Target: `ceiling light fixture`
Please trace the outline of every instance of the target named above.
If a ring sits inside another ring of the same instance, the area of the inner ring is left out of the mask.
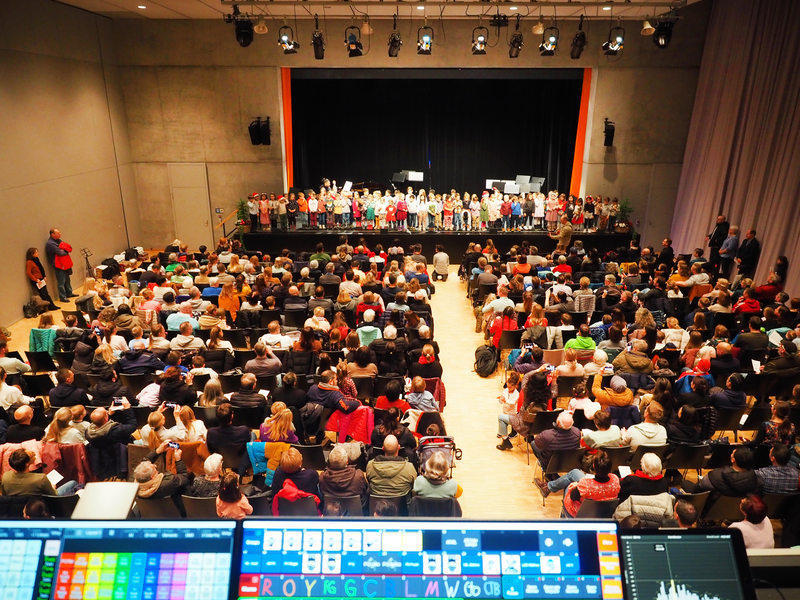
[[[513,59],[518,58],[521,50],[524,44],[523,40],[523,36],[520,30],[520,25],[521,15],[517,14],[516,17],[517,20],[515,30],[511,37],[509,44],[509,58]]]
[[[396,13],[393,17],[393,30],[389,37],[388,46],[388,57],[397,57],[401,48],[403,43],[402,38],[400,34],[397,30],[397,16]]]
[[[553,56],[557,50],[559,37],[559,29],[553,26],[554,27],[549,27],[544,30],[542,41],[539,46],[541,56]]]
[[[472,42],[472,55],[486,55],[486,46],[488,35],[488,28],[480,26],[473,29]]]
[[[265,34],[269,32],[268,28],[264,19],[260,19],[254,27],[254,32],[257,34]]]
[[[146,6],[144,5],[138,5],[138,8],[141,9],[146,9]]]
[[[323,60],[325,52],[325,45],[323,33],[319,28],[318,17],[316,13],[314,16],[315,25],[315,29],[312,35],[312,44],[315,60]]]
[[[427,22],[422,28],[418,29],[418,34],[417,53],[421,55],[430,55],[432,50],[432,45],[434,37],[434,32],[432,28],[427,26]]]
[[[294,36],[293,29],[287,25],[283,25],[279,30],[279,39],[278,41],[285,55],[298,53],[296,52],[299,47],[299,43],[294,40]]]
[[[353,24],[345,29],[345,45],[347,46],[349,57],[358,57],[363,55],[363,46],[360,40],[360,29]]]
[[[641,30],[641,35],[646,36],[652,35],[655,33],[655,29],[650,23],[648,19],[643,22],[643,26]]]
[[[368,35],[372,34],[374,30],[371,26],[369,20],[369,18],[366,14],[364,17],[364,21],[362,25],[360,30],[362,35]]]
[[[674,26],[674,21],[660,21],[656,26],[654,31],[653,40],[656,46],[661,49],[665,49],[670,43]]]
[[[619,27],[615,27],[610,30],[608,40],[602,44],[602,48],[606,56],[615,56],[624,49],[624,40],[625,32],[624,28]]]
[[[587,44],[587,38],[586,34],[582,29],[584,19],[584,15],[581,15],[578,31],[573,39],[570,54],[571,59],[576,60],[580,58],[583,51]]]

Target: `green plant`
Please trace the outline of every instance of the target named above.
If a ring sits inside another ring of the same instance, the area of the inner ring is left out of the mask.
[[[625,223],[630,221],[630,217],[634,210],[627,198],[620,203],[617,216],[617,221]]]
[[[237,225],[241,224],[242,225],[246,223],[249,218],[249,210],[246,199],[240,199],[237,205]]]

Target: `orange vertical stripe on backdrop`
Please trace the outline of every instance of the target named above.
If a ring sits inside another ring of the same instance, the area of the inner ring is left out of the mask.
[[[578,126],[577,130],[570,189],[570,193],[577,197],[580,193],[586,134],[589,106],[589,99],[591,87],[592,68],[585,68],[584,70]]]
[[[283,131],[285,143],[287,178],[288,189],[293,187],[293,150],[292,127],[292,109],[291,86],[291,75],[290,68],[281,67],[281,75],[283,106]]]

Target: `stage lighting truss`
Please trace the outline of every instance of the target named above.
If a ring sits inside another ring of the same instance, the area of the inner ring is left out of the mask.
[[[312,34],[312,44],[315,60],[323,60],[325,52],[325,45],[323,33],[319,28],[318,15],[314,14],[315,26],[315,30]]]
[[[557,52],[559,37],[559,32],[558,28],[553,26],[554,27],[549,27],[544,30],[542,41],[539,46],[541,56],[553,56]]]
[[[401,34],[397,30],[397,15],[393,15],[393,30],[389,36],[388,45],[388,57],[397,57],[403,44]]]
[[[609,32],[609,36],[607,41],[603,43],[602,48],[606,56],[615,56],[624,49],[624,42],[625,30],[621,27],[614,27]]]
[[[354,25],[351,25],[345,29],[345,44],[347,48],[349,57],[358,57],[363,55],[363,46],[360,40],[361,33],[359,28]]]
[[[294,40],[294,36],[293,29],[287,25],[283,25],[279,30],[279,38],[278,42],[282,49],[285,55],[297,53],[297,49],[299,48],[299,43]]]
[[[659,21],[656,26],[653,35],[653,42],[658,48],[665,49],[670,43],[675,22],[673,21]]]
[[[570,53],[570,57],[575,60],[579,59],[588,42],[586,34],[582,29],[584,19],[584,15],[581,15],[578,31],[573,39]]]
[[[487,27],[480,26],[473,29],[472,42],[472,55],[486,55],[486,46],[489,33]]]
[[[430,55],[431,53],[434,36],[434,32],[432,28],[426,25],[418,29],[417,53],[421,55]]]

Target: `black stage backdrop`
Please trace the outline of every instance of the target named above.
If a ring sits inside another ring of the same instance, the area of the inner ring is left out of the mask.
[[[336,180],[340,188],[346,179],[355,182],[374,180],[387,189],[392,174],[404,169],[424,172],[425,180],[413,187],[479,193],[489,178],[513,180],[517,174],[546,178],[543,190],[569,190],[581,98],[582,69],[453,70],[443,69],[407,70],[362,69],[292,69],[292,102],[295,187],[318,189],[323,176]]]

